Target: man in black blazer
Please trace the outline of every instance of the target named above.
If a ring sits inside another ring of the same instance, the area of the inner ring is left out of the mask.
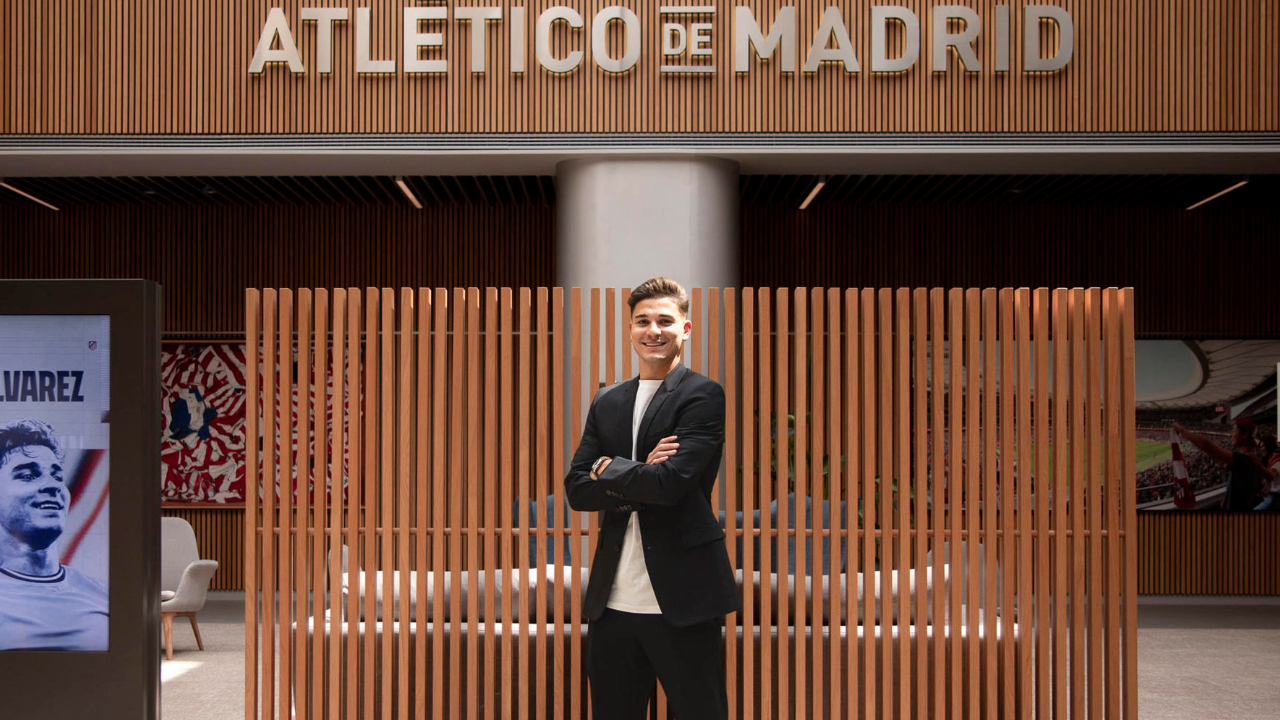
[[[711,505],[711,494],[722,459],[726,400],[720,384],[681,365],[681,349],[691,330],[686,292],[673,280],[655,277],[635,289],[629,298],[631,342],[641,361],[640,376],[598,391],[590,409],[581,440],[565,482],[570,506],[578,511],[601,511],[600,531],[585,601],[590,647],[587,661],[594,717],[604,720],[642,720],[657,678],[680,720],[722,720],[728,716],[721,637],[723,616],[740,608],[740,599],[724,543],[725,531]]]

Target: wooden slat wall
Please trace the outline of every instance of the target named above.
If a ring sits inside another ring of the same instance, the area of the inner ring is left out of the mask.
[[[720,478],[718,503],[728,512],[760,510],[760,590],[744,585],[744,610],[726,623],[736,651],[725,655],[735,717],[768,718],[933,716],[955,718],[1001,713],[1048,719],[1054,707],[1075,715],[1136,718],[1136,587],[1120,580],[1137,575],[1132,452],[1132,290],[713,290],[693,292],[697,332],[687,362],[721,381],[739,412],[727,419],[731,444],[725,467],[756,470]],[[510,499],[556,495],[578,427],[565,422],[564,397],[577,399],[567,416],[577,419],[600,379],[611,383],[631,358],[601,351],[619,335],[623,292],[542,290],[368,290],[333,291],[332,318],[352,321],[331,347],[310,330],[327,326],[328,291],[247,290],[249,344],[262,349],[264,430],[249,446],[267,459],[261,476],[252,465],[249,486],[262,488],[262,513],[250,506],[247,537],[276,538],[245,556],[250,589],[262,587],[262,646],[247,644],[246,668],[257,668],[261,701],[247,700],[248,717],[326,717],[346,706],[348,717],[560,717],[585,715],[583,678],[545,660],[563,661],[582,633],[580,612],[555,612],[541,558],[563,538],[590,535],[581,522],[545,524],[545,505],[532,532],[527,502],[513,519]],[[382,602],[364,595],[362,633],[331,612],[325,633],[307,633],[315,611],[301,602],[295,633],[291,590],[314,591],[325,547],[306,543],[343,531],[369,589],[381,569]],[[348,437],[300,434],[296,449],[277,443],[278,418],[288,418],[291,383],[321,390],[325,372],[345,378],[350,407]],[[325,483],[328,470],[310,459],[326,444],[363,448],[363,463],[352,460],[349,520],[306,510],[307,495],[288,492],[296,477]],[[494,572],[523,575],[530,548],[538,554],[535,597],[497,626],[461,625],[465,581],[467,618],[494,605]],[[822,572],[818,542],[806,554],[804,539],[825,539],[847,546],[846,572],[829,576],[831,590],[855,614],[861,578],[863,622],[842,621],[829,598],[805,596],[804,567]],[[418,620],[373,630],[373,616],[409,612],[406,592],[392,605],[392,574],[404,589],[416,579]],[[768,523],[770,499],[785,508],[789,491],[814,500],[813,517]],[[278,365],[294,343],[320,348],[314,375]],[[478,694],[481,666],[494,673],[503,703]],[[786,565],[788,539],[795,538],[796,593],[787,592]],[[750,548],[753,530],[734,529],[725,542]],[[479,400],[498,375],[502,407]],[[247,595],[246,614],[256,628],[257,590]],[[566,338],[563,322],[590,318]],[[1062,674],[1062,658],[1088,670]],[[795,446],[772,440],[788,428]],[[912,584],[925,596],[894,595]],[[1071,599],[1071,620],[1055,610]],[[850,523],[840,529],[841,498]],[[430,596],[435,623],[424,621]],[[313,688],[328,677],[329,695]],[[839,406],[820,420],[828,400]],[[439,591],[446,575],[454,592]]]
[[[1139,515],[1139,546],[1141,550],[1139,588],[1140,593],[1171,594],[1280,595],[1280,517],[1263,513],[1250,514],[1202,513],[1152,513]]]
[[[712,24],[714,76],[661,74],[661,22],[657,3],[630,4],[642,23],[640,65],[618,76],[603,72],[591,59],[591,20],[610,0],[571,4],[585,18],[585,28],[571,31],[560,22],[551,42],[556,57],[581,49],[584,63],[564,77],[543,70],[535,58],[534,30],[539,13],[562,0],[526,2],[525,73],[511,74],[511,2],[499,2],[504,18],[487,32],[486,73],[471,72],[469,22],[426,23],[423,30],[444,32],[444,49],[424,51],[424,57],[448,59],[447,75],[405,75],[401,47],[404,0],[372,0],[361,5],[347,4],[349,19],[334,30],[332,75],[317,72],[315,25],[300,20],[301,0],[177,4],[148,0],[42,3],[7,0],[0,10],[0,134],[61,133],[374,133],[732,132],[1165,132],[1272,131],[1279,129],[1280,16],[1268,2],[1203,3],[1197,0],[1057,0],[1075,18],[1075,55],[1064,71],[1048,75],[1022,73],[1023,4],[994,0],[969,0],[984,25],[976,46],[983,72],[965,73],[951,52],[946,73],[932,67],[933,8],[951,0],[902,0],[920,19],[920,57],[912,71],[889,75],[870,74],[870,0],[716,2],[717,12],[695,18]],[[742,74],[733,71],[733,7],[748,5],[766,33],[781,5],[796,5],[797,72],[781,73],[777,57]],[[830,62],[811,75],[800,71],[826,5],[839,6],[863,71],[852,75]],[[247,71],[269,8],[283,6],[307,73],[294,76],[281,64],[256,77]],[[396,60],[395,75],[358,75],[355,71],[355,7],[371,7],[370,58]],[[1008,4],[1012,11],[1009,51],[1012,73],[996,73],[995,7]],[[608,31],[609,53],[618,58],[624,49],[620,22]],[[896,57],[902,42],[899,33],[889,34],[889,53]],[[1056,47],[1053,30],[1045,30],[1046,43]]]
[[[1020,205],[885,202],[861,205],[815,205],[802,212],[793,206],[743,204],[742,284],[760,286],[833,285],[845,283],[873,287],[974,285],[996,287],[1017,283],[1031,286],[1068,287],[1098,284],[1141,288],[1143,300],[1135,310],[1136,331],[1141,338],[1277,337],[1277,324],[1269,304],[1227,302],[1227,298],[1266,297],[1274,285],[1266,258],[1280,223],[1280,208],[1260,209],[1246,213],[1206,206],[1190,213],[1180,208],[1102,204],[1085,207],[1066,204]],[[1225,237],[1247,259],[1219,249]]]
[[[554,210],[545,206],[435,206],[426,212],[382,203],[365,207],[271,205],[244,207],[88,207],[40,215],[23,210],[0,212],[0,236],[8,259],[0,270],[0,278],[147,278],[159,282],[164,290],[164,330],[167,336],[233,338],[244,334],[244,287],[361,285],[396,286],[425,282],[444,284],[552,285],[554,278]]]
[[[1267,303],[1228,304],[1226,297],[1265,297],[1275,285],[1266,255],[1280,223],[1280,207],[1242,212],[1218,211],[1211,204],[1190,213],[1180,209],[1105,205],[983,206],[881,204],[840,208],[817,204],[802,212],[791,206],[744,204],[741,277],[744,287],[850,285],[877,287],[974,285],[1000,287],[1017,283],[1053,287],[1099,284],[1140,287],[1145,301],[1134,310],[1138,337],[1276,337],[1276,321]],[[139,277],[156,280],[164,289],[165,331],[168,337],[214,335],[227,339],[244,334],[243,287],[364,285],[397,287],[425,282],[447,286],[548,286],[554,283],[554,209],[547,207],[509,206],[437,207],[428,212],[391,207],[296,207],[274,205],[251,208],[172,207],[166,208],[86,207],[54,213],[39,207],[0,211],[0,240],[9,251],[0,269],[1,278],[86,278]],[[1230,237],[1241,254],[1213,251]]]

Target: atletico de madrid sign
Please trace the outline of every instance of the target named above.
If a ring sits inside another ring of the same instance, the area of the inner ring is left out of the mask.
[[[731,43],[733,72],[750,73],[763,66],[779,73],[817,73],[826,64],[852,75],[866,70],[874,74],[898,74],[924,67],[933,72],[1055,73],[1068,66],[1074,51],[1074,22],[1066,9],[1052,4],[996,5],[989,17],[962,3],[928,7],[923,17],[905,6],[872,4],[865,15],[846,18],[838,6],[827,6],[814,28],[799,27],[795,5],[785,5],[770,13],[744,6],[662,5],[657,9],[661,37],[645,37],[637,12],[625,5],[608,5],[588,19],[571,6],[555,5],[532,17],[523,6],[455,5],[407,6],[400,17],[376,17],[369,7],[305,7],[292,19],[279,7],[268,11],[247,69],[253,75],[276,72],[328,74],[334,72],[334,53],[352,53],[356,74],[439,75],[453,71],[525,73],[528,67],[552,74],[569,74],[589,63],[600,73],[617,74],[631,72],[644,53],[661,53],[660,73],[674,75],[712,75],[723,70],[714,66],[715,50],[722,41]],[[396,51],[375,57],[370,38],[379,24],[398,24],[402,30]],[[509,48],[509,67],[488,67],[486,60],[492,30]],[[469,54],[444,43],[449,23],[467,23],[470,31]],[[994,42],[994,60],[985,68],[979,58],[978,47]],[[1041,42],[1044,26],[1056,26],[1057,44]],[[618,22],[623,29],[622,42],[609,43],[610,26]],[[352,34],[341,41],[334,29],[351,21]],[[314,45],[314,62],[309,68],[302,60],[307,44]],[[1020,23],[1021,48],[1011,48],[1016,23]],[[731,26],[731,38],[717,37],[718,27]],[[716,24],[720,12],[732,13],[730,23]],[[921,48],[922,26],[928,31],[929,48]]]

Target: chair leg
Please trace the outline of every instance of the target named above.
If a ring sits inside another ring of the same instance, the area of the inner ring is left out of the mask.
[[[166,656],[167,660],[172,660],[173,655],[172,638],[172,633],[173,615],[168,613],[162,613],[162,619],[163,633],[165,642]]]
[[[196,619],[194,613],[187,615],[191,625],[200,651],[204,651],[204,648]]]

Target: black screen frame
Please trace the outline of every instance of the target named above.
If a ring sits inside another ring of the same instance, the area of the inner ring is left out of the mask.
[[[106,652],[0,651],[0,707],[5,717],[73,718],[79,720],[87,717],[156,719],[159,715],[160,631],[159,627],[160,473],[160,286],[148,280],[0,280],[0,315],[93,315],[110,317],[110,357],[109,462],[110,484],[109,648]]]

